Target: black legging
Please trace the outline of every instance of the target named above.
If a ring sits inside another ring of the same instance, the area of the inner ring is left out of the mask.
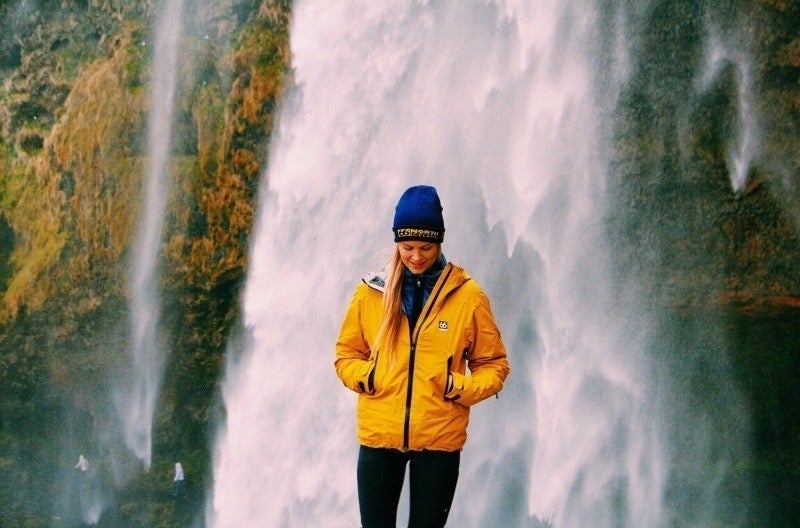
[[[428,450],[403,452],[393,449],[373,448],[360,446],[357,470],[359,504],[362,528],[392,528],[396,526],[397,509],[405,474],[406,464],[410,462],[410,503],[409,528],[442,528],[446,523],[458,479],[460,452],[426,451]]]

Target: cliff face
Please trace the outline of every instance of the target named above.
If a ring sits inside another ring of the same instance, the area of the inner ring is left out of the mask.
[[[130,202],[131,180],[135,159],[115,151],[119,138],[125,142],[118,146],[130,152],[131,137],[123,137],[141,128],[142,103],[139,94],[130,97],[124,83],[138,81],[126,79],[125,63],[133,60],[129,54],[130,33],[110,10],[99,8],[59,10],[48,4],[21,3],[7,7],[5,42],[12,41],[16,46],[4,46],[4,64],[11,66],[4,72],[3,98],[0,113],[3,117],[2,138],[4,147],[3,168],[6,176],[2,185],[4,219],[13,232],[13,251],[4,255],[8,270],[5,277],[1,313],[4,320],[12,320],[22,306],[36,308],[61,289],[52,280],[44,280],[58,263],[66,278],[79,265],[74,256],[65,258],[64,252],[80,253],[87,259],[91,251],[80,251],[87,244],[107,254],[105,260],[118,258],[127,241],[127,230],[133,213],[128,205],[119,209],[122,215],[112,228],[110,218],[99,218],[102,232],[93,233],[92,217],[106,205]],[[103,178],[106,163],[111,159],[127,165],[119,177],[115,175],[108,188],[114,190],[100,203],[92,199]],[[100,241],[111,230],[116,230],[107,248],[100,249]],[[100,90],[107,91],[103,98],[96,98]],[[75,241],[71,242],[71,230],[75,232]]]
[[[624,94],[617,120],[610,191],[616,199],[609,214],[610,236],[620,242],[623,275],[619,279],[622,287],[631,274],[643,277],[641,282],[651,289],[645,295],[655,303],[693,309],[734,307],[751,313],[798,306],[800,298],[800,238],[800,211],[795,180],[800,169],[799,119],[800,9],[797,2],[764,1],[733,1],[723,10],[749,20],[748,27],[738,28],[742,40],[751,43],[753,60],[736,63],[736,57],[723,57],[705,92],[699,89],[697,76],[690,72],[696,65],[705,16],[703,3],[665,3],[655,7],[643,31],[659,37],[650,40],[659,44],[640,50],[631,89]],[[731,144],[744,133],[741,119],[753,120],[752,141],[758,145],[741,187],[735,189],[730,176],[738,171],[731,156]],[[751,100],[742,101],[739,92],[746,84]]]
[[[120,290],[120,262],[129,245],[134,222],[139,214],[145,136],[152,40],[148,33],[152,7],[146,2],[124,3],[124,7],[111,7],[108,2],[57,9],[45,2],[22,13],[5,12],[12,30],[20,32],[21,45],[5,44],[3,64],[7,65],[0,114],[4,116],[2,134],[4,180],[2,190],[5,229],[15,233],[5,241],[14,248],[3,253],[4,285],[0,313],[5,320],[13,319],[21,308],[37,309],[48,299],[89,280],[91,273],[104,292]],[[265,155],[265,148],[288,57],[286,37],[287,8],[279,2],[247,3],[205,2],[181,45],[175,162],[171,172],[176,195],[172,200],[167,247],[167,272],[175,272],[174,281],[208,289],[227,274],[236,274],[244,265],[244,246],[252,219],[252,197]],[[100,295],[99,291],[80,290],[72,294]]]
[[[288,1],[193,1],[184,14],[186,28],[180,42],[173,150],[169,168],[170,190],[159,275],[163,286],[164,331],[171,350],[154,429],[154,461],[152,471],[135,473],[131,482],[115,482],[100,439],[113,415],[111,399],[113,380],[125,375],[128,353],[128,262],[136,224],[142,211],[153,44],[153,1],[19,1],[0,5],[0,73],[4,82],[0,91],[0,333],[0,430],[1,463],[8,476],[0,487],[0,524],[40,526],[55,516],[76,517],[75,509],[49,500],[64,493],[63,468],[73,465],[79,449],[88,452],[104,483],[117,491],[106,515],[120,526],[159,525],[150,516],[161,500],[127,499],[126,489],[162,488],[169,479],[169,465],[180,455],[199,492],[207,476],[214,399],[228,334],[235,324],[259,177],[264,164],[277,101],[288,75]]]

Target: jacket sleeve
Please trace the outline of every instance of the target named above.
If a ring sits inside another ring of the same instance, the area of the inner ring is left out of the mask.
[[[510,369],[505,348],[493,317],[488,299],[484,293],[479,289],[476,306],[472,319],[472,341],[471,346],[467,353],[467,364],[470,374],[462,374],[458,372],[452,372],[452,387],[445,397],[466,406],[471,406],[499,392],[503,387],[504,381],[509,373]]]
[[[363,295],[359,287],[354,295],[345,315],[335,347],[336,358],[334,364],[338,376],[345,386],[356,392],[373,392],[371,377],[374,366],[374,361],[370,360],[370,348],[364,337],[361,319],[361,307]]]

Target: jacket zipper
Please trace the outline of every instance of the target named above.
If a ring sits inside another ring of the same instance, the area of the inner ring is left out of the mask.
[[[416,346],[420,332],[425,320],[429,315],[438,297],[447,281],[452,270],[452,265],[448,264],[445,275],[436,291],[432,293],[426,304],[427,310],[424,315],[421,313],[410,336],[410,349],[408,379],[404,426],[404,431],[403,452],[408,452],[410,443],[410,418],[411,408]]]

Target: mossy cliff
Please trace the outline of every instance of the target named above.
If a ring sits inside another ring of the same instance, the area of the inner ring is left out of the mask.
[[[664,498],[692,518],[692,508],[703,508],[701,496],[709,491],[695,488],[681,473],[680,461],[694,460],[681,430],[711,415],[721,437],[744,422],[746,432],[733,439],[751,450],[748,460],[738,460],[719,477],[726,499],[736,501],[736,489],[752,492],[745,505],[750,521],[730,521],[733,526],[794,526],[800,514],[800,434],[798,377],[800,370],[800,194],[796,185],[800,174],[800,2],[793,0],[748,0],[695,2],[678,0],[673,2],[654,2],[635,30],[646,36],[632,58],[630,86],[621,96],[613,122],[614,143],[608,180],[609,208],[605,223],[616,260],[614,282],[621,303],[646,319],[654,346],[642,352],[651,358],[655,376],[677,395],[668,397],[667,410],[684,421],[670,437],[676,468],[670,468],[672,486]],[[745,171],[739,172],[730,152],[743,142],[742,133],[749,125],[758,146]],[[732,417],[716,403],[728,397],[741,398],[744,411]],[[710,74],[708,40],[712,32],[719,31],[718,63]],[[697,462],[713,468],[714,452]],[[746,59],[737,53],[739,44],[749,49]],[[742,178],[741,185],[733,185],[731,174]],[[708,72],[704,87],[698,77]]]
[[[153,467],[121,482],[112,476],[111,455],[101,440],[114,414],[111,402],[115,377],[124,376],[128,362],[128,266],[143,200],[153,36],[154,1],[41,1],[0,5],[0,67],[4,81],[0,93],[0,365],[0,465],[6,475],[0,488],[0,526],[67,526],[80,521],[65,492],[78,452],[87,454],[104,485],[111,488],[103,523],[121,526],[157,526],[198,515],[209,468],[210,436],[226,340],[236,320],[259,179],[264,165],[277,102],[288,76],[289,1],[205,1],[187,6],[179,53],[169,197],[159,272],[163,290],[164,327],[170,352],[154,426]],[[193,489],[192,508],[176,509],[169,494],[171,462],[182,459]]]
[[[726,58],[707,88],[699,90],[696,69],[705,28],[705,5],[685,1],[656,5],[641,31],[652,36],[639,52],[630,89],[623,96],[615,126],[615,149],[609,185],[615,200],[609,214],[612,238],[622,242],[623,282],[638,274],[649,289],[646,296],[658,303],[691,309],[734,305],[751,312],[773,307],[800,307],[800,212],[795,181],[800,170],[800,4],[794,1],[744,0],[722,4],[731,17],[742,16],[749,26],[736,29],[752,48],[752,64],[736,65],[734,57]],[[759,146],[742,187],[734,190],[730,176],[737,170],[728,155],[741,131],[739,122],[740,104],[749,104]],[[739,84],[746,84],[748,75],[753,101],[739,101]]]

